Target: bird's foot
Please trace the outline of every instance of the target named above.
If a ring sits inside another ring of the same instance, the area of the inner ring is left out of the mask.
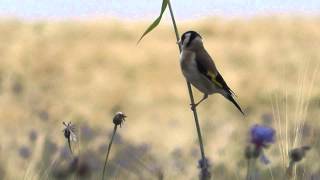
[[[191,103],[190,106],[191,106],[191,110],[194,111],[195,111],[198,104],[195,104]]]

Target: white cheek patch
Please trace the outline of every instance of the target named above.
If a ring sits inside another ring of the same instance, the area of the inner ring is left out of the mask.
[[[202,43],[202,39],[200,37],[196,37],[193,41],[197,43]]]
[[[185,38],[183,42],[183,45],[185,45],[189,43],[191,35],[190,33],[189,33],[185,35]]]

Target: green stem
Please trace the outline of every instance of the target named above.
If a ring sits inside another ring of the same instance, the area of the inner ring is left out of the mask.
[[[250,180],[254,180],[258,179],[256,178],[257,172],[256,167],[257,169],[256,165],[257,159],[255,158],[251,161],[250,170]]]
[[[108,159],[112,144],[117,128],[117,124],[116,126],[115,124],[112,136],[109,144],[107,152],[105,161],[103,170],[102,179],[103,180],[104,180],[104,177],[106,169]]]
[[[289,165],[286,172],[286,176],[288,180],[294,179],[293,178],[293,174],[294,164],[296,164],[292,161],[290,161]]]
[[[248,158],[247,161],[247,169],[246,180],[250,180],[250,158]]]
[[[68,145],[72,156],[73,154],[71,143],[70,138],[68,138],[67,142],[68,140]]]
[[[203,162],[206,162],[205,155],[202,138],[199,122],[197,113],[196,108],[193,108],[193,113],[195,121],[197,131],[199,142],[201,153],[201,155]],[[168,0],[168,4],[172,21],[176,37],[178,43],[180,35],[179,37],[179,35],[177,26],[175,20],[172,8],[170,1],[171,0]],[[191,104],[192,106],[195,105],[194,100],[193,94],[190,82],[187,81],[187,85],[190,98]],[[178,44],[180,53],[181,53],[181,46],[182,45]]]

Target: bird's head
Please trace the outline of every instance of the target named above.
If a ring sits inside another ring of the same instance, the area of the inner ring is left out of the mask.
[[[184,49],[194,49],[199,48],[203,46],[202,39],[202,38],[199,33],[198,33],[194,31],[186,31],[181,37],[180,41],[177,43],[180,43],[183,50]]]

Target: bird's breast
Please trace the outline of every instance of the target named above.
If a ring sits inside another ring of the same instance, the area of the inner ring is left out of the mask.
[[[196,60],[196,56],[195,52],[187,51],[182,51],[181,55],[180,56],[180,63],[182,72],[186,79],[188,81],[199,90],[204,93],[209,94],[216,92],[216,89],[212,82],[211,82],[199,71]]]
[[[196,67],[197,67],[195,59],[196,58],[196,54],[195,53],[191,51],[187,51],[183,50],[180,56],[180,66],[181,64],[182,71],[192,70]]]
[[[194,83],[198,81],[201,77],[201,75],[198,69],[196,59],[195,60],[196,56],[197,55],[193,52],[189,51],[182,51],[180,59],[180,63],[182,72],[185,77],[189,82]]]

